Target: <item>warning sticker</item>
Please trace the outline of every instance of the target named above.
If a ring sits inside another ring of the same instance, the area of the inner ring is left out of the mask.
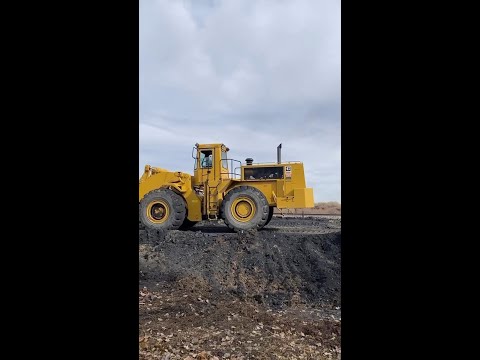
[[[291,168],[290,166],[286,166],[285,169],[285,177],[287,178],[291,178]]]

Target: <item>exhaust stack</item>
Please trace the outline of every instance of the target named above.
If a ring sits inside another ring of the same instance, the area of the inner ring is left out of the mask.
[[[277,163],[280,164],[281,162],[281,152],[282,144],[280,144],[277,148]]]

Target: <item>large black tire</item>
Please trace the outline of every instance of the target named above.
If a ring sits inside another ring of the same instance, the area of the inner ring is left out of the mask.
[[[266,224],[269,213],[269,208],[267,200],[261,191],[255,188],[247,186],[241,186],[233,189],[227,193],[222,203],[221,210],[221,216],[228,227],[233,230],[236,231],[255,229],[259,230]]]
[[[273,216],[274,211],[274,207],[272,206],[269,207],[269,212],[267,220],[264,226],[268,225],[268,224],[271,220]]]
[[[139,216],[141,221],[147,229],[156,230],[165,230],[178,229],[184,222],[186,214],[186,210],[185,203],[182,197],[173,191],[168,189],[158,189],[147,193],[140,202]]]
[[[180,230],[188,230],[194,226],[196,223],[197,225],[197,221],[191,221],[186,218],[182,224],[179,229]]]

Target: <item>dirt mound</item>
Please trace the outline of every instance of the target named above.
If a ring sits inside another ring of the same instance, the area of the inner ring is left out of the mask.
[[[194,293],[207,293],[217,296],[221,295],[232,296],[274,307],[282,307],[300,303],[313,304],[323,303],[340,304],[340,263],[341,235],[339,222],[323,219],[274,219],[264,230],[240,233],[230,233],[222,223],[199,223],[189,231],[148,232],[140,226],[139,232],[140,244],[140,285],[156,284]]]

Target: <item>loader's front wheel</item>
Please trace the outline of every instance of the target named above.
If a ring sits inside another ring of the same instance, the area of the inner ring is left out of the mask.
[[[185,203],[182,197],[173,191],[168,189],[158,189],[147,193],[140,202],[140,219],[146,228],[154,230],[159,230],[178,229],[184,222],[186,211]]]
[[[266,223],[268,218],[269,210],[268,202],[262,192],[255,188],[246,186],[241,186],[233,189],[227,193],[222,203],[221,212],[222,217],[226,225],[233,230],[236,231],[255,229],[261,229]]]

